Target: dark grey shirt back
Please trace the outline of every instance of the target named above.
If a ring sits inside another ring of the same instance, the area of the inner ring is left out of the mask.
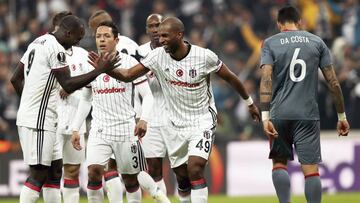
[[[272,96],[270,114],[270,119],[303,120],[319,120],[319,114],[317,101],[318,67],[323,68],[332,64],[331,54],[329,50],[321,38],[306,31],[284,31],[266,39],[263,44],[261,52],[261,66],[267,64],[273,66],[272,85]]]

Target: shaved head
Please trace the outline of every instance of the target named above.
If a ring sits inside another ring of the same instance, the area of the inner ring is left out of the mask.
[[[162,27],[163,26],[167,26],[171,31],[175,32],[179,32],[183,33],[184,31],[184,26],[183,22],[179,19],[175,17],[169,17],[167,18],[161,22],[160,26]]]
[[[59,27],[61,28],[72,32],[77,29],[85,27],[82,21],[77,17],[74,15],[68,15],[64,17],[60,23]]]
[[[148,25],[149,21],[153,20],[161,22],[163,18],[163,16],[159,14],[152,14],[148,16],[146,22]]]

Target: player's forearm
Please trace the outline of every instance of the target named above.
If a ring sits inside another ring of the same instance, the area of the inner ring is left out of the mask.
[[[335,104],[335,107],[338,113],[343,113],[345,112],[344,101],[342,92],[341,87],[337,79],[335,78],[333,78],[331,82],[330,80],[328,84],[329,90],[330,92],[333,100]]]
[[[91,101],[86,101],[88,100],[81,99],[79,103],[78,108],[77,110],[71,127],[72,131],[79,131],[79,130],[84,122],[91,109]]]
[[[24,84],[23,81],[15,80],[11,80],[11,82],[18,96],[21,97],[22,92]]]
[[[126,82],[130,82],[134,80],[136,78],[132,78],[129,73],[129,70],[127,69],[117,68],[119,69],[115,69],[107,72],[108,75],[118,80]]]
[[[153,107],[153,101],[154,101],[152,93],[150,88],[147,82],[139,84],[136,88],[143,99],[142,102],[141,109],[141,113],[140,120],[149,121],[150,119],[150,113]]]
[[[98,76],[103,72],[99,71],[101,70],[95,69],[94,70],[85,74],[69,78],[70,79],[66,80],[62,86],[65,91],[70,94],[75,91],[87,85],[91,82]]]
[[[221,78],[227,82],[239,93],[241,97],[245,100],[249,99],[249,95],[244,87],[242,83],[236,75],[228,69],[228,68],[224,63],[223,65],[217,73]]]
[[[263,67],[261,80],[260,85],[260,106],[262,113],[263,120],[266,119],[264,120],[268,119],[269,115],[271,98],[272,94],[272,67],[266,65]]]
[[[21,63],[19,63],[16,68],[14,73],[10,81],[11,81],[12,84],[18,96],[21,97],[22,92],[24,84],[24,65]]]
[[[334,69],[332,65],[329,66],[322,69],[322,70],[324,77],[327,82],[329,90],[331,94],[333,100],[335,104],[336,109],[338,113],[343,113],[345,112],[344,101],[342,92],[341,87],[338,80],[337,81],[336,75]]]

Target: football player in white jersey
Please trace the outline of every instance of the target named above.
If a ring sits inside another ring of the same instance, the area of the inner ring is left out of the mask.
[[[113,202],[117,202],[118,200],[122,200],[123,188],[123,184],[122,186],[121,180],[118,175],[116,163],[114,155],[108,161],[106,172],[104,173],[105,183],[108,198]],[[127,37],[122,35],[118,34],[119,44],[118,42],[116,46],[116,50],[121,53],[128,54],[133,56],[138,55],[137,52],[138,45],[134,41]],[[112,21],[111,16],[104,10],[98,10],[90,16],[88,24],[93,34],[95,34],[96,30],[100,23],[105,22]]]
[[[103,202],[102,177],[106,165],[111,155],[114,154],[117,165],[125,184],[128,202],[141,202],[141,192],[137,178],[139,172],[146,169],[146,163],[141,146],[136,135],[140,138],[145,135],[149,113],[153,103],[153,98],[146,77],[139,78],[133,82],[125,83],[115,79],[106,74],[102,74],[95,80],[91,84],[91,89],[86,91],[76,114],[73,130],[77,131],[79,127],[79,123],[83,121],[91,105],[93,106],[91,128],[87,145],[88,181],[88,198],[89,202]],[[98,27],[95,34],[97,47],[100,54],[117,52],[121,57],[120,66],[124,68],[129,67],[138,63],[133,57],[116,51],[115,47],[118,42],[118,32],[116,26],[111,22],[102,22]],[[142,107],[143,113],[139,122],[135,125],[135,112],[133,107],[135,86],[144,99]],[[155,198],[163,202],[168,202],[165,195],[155,188],[155,191],[147,191]],[[81,149],[78,136],[73,134],[72,142],[76,149]]]
[[[63,186],[62,192],[64,203],[74,203],[79,202],[80,193],[79,190],[79,180],[80,164],[85,161],[85,148],[79,151],[74,149],[70,140],[72,133],[70,126],[74,118],[81,95],[81,90],[78,90],[69,95],[61,88],[59,93],[61,98],[57,106],[58,120],[57,136],[60,141],[60,146],[62,149],[64,171]],[[88,52],[82,48],[77,46],[73,46],[66,50],[67,61],[70,68],[71,76],[76,76],[83,73],[85,68],[90,65],[87,61]],[[62,19],[72,13],[68,11],[64,11],[56,14],[53,18],[53,33],[57,30]],[[84,134],[86,130],[85,122],[84,121],[79,131],[83,147],[84,145]]]
[[[165,195],[167,192],[165,183],[163,179],[162,168],[162,161],[166,154],[166,148],[164,140],[167,135],[163,134],[161,130],[163,128],[166,126],[166,112],[165,107],[166,105],[163,93],[162,92],[161,87],[155,76],[152,72],[148,72],[146,75],[148,79],[149,83],[154,99],[154,103],[150,113],[150,119],[148,123],[148,129],[146,135],[142,140],[142,144],[145,156],[147,161],[148,167],[148,172],[151,176],[156,182],[158,186],[163,192]],[[159,42],[158,28],[163,17],[159,14],[152,14],[147,17],[146,23],[146,32],[150,39],[150,41],[138,47],[139,54],[143,57],[147,57],[146,56],[149,52],[154,49],[161,46]],[[141,102],[135,102],[135,108]],[[140,113],[140,110],[136,111]]]
[[[113,76],[120,80],[128,82],[146,74],[150,71],[154,73],[161,85],[167,105],[169,124],[166,132],[169,139],[164,139],[169,157],[170,163],[176,175],[179,188],[180,202],[205,203],[208,198],[208,191],[204,175],[204,171],[211,149],[214,137],[214,132],[216,125],[216,113],[215,104],[210,81],[210,74],[215,73],[226,81],[238,92],[248,105],[250,113],[255,121],[259,121],[260,115],[258,109],[236,75],[230,71],[228,67],[219,59],[215,53],[207,49],[192,45],[183,40],[184,34],[184,25],[178,18],[170,17],[162,21],[159,28],[160,42],[163,46],[153,50],[142,60],[140,64],[128,69],[115,69],[112,71]],[[94,61],[98,56],[91,52],[90,59]]]
[[[33,41],[29,46],[18,65],[11,79],[11,81],[16,91],[21,98],[20,105],[17,116],[17,125],[25,163],[29,165],[30,173],[20,193],[20,203],[36,202],[43,185],[48,190],[44,196],[45,202],[61,202],[60,187],[60,181],[62,173],[62,156],[59,141],[56,137],[57,123],[57,118],[56,107],[59,89],[59,83],[65,91],[71,93],[80,88],[86,85],[103,72],[114,68],[119,58],[117,57],[102,56],[100,66],[95,70],[83,75],[71,77],[66,57],[65,50],[78,43],[82,38],[84,34],[84,26],[78,17],[71,15],[64,18],[60,24],[59,29],[54,33],[42,35]]]

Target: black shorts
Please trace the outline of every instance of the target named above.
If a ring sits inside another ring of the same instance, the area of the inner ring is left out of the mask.
[[[278,138],[275,139],[270,142],[271,148],[269,156],[270,159],[277,159],[294,160],[293,149],[293,144],[297,153],[299,162],[302,164],[316,164],[321,162],[320,134],[320,121],[316,120],[278,120],[274,119],[276,120],[271,120],[275,128],[279,134]]]

